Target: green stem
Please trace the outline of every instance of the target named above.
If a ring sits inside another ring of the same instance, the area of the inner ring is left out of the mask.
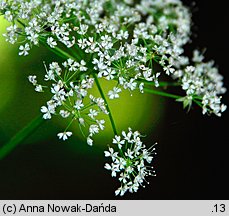
[[[20,23],[24,28],[26,26],[23,22],[18,19],[17,18],[18,23]]]
[[[49,49],[51,50],[52,49],[54,53],[58,55],[63,58],[69,58],[73,60],[76,58],[74,57],[68,53],[57,47]]]
[[[202,108],[202,103],[201,102],[194,99],[193,100],[198,106]]]
[[[0,160],[2,159],[10,153],[14,148],[31,135],[32,132],[34,131],[44,122],[42,116],[40,115],[34,119],[27,125],[21,130],[13,137],[4,145],[0,148]]]
[[[175,86],[180,86],[180,83],[174,82],[159,82],[159,87],[165,87],[172,86],[177,87]],[[147,85],[151,86],[155,86],[155,82],[151,82],[142,80],[139,82],[143,82]]]
[[[97,77],[97,75],[93,73],[93,76],[95,80],[95,82],[100,93],[100,94],[104,101],[106,105],[107,110],[109,113],[108,115],[111,123],[114,134],[117,135],[117,131],[113,117],[110,109],[105,96],[102,89]]]
[[[61,48],[57,47],[53,48],[49,47],[43,38],[40,38],[41,43],[51,51],[60,57],[64,59],[65,59],[69,58],[73,60],[76,58],[74,57],[68,53],[62,50]]]
[[[151,89],[145,88],[144,87],[144,92],[145,92],[153,94],[162,96],[171,98],[178,99],[182,97],[182,96],[175,95],[173,94],[163,92]]]

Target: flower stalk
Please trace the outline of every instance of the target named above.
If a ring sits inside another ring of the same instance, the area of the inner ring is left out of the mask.
[[[96,74],[93,74],[94,79],[98,89],[101,96],[105,102],[105,103],[107,110],[109,113],[108,115],[110,120],[113,131],[115,135],[117,135],[117,131],[114,119],[112,115],[112,114],[111,110],[107,101],[104,93],[98,79]]]
[[[24,141],[33,133],[44,123],[44,120],[41,115],[40,115],[35,118],[27,125],[14,136],[5,144],[0,148],[0,160],[4,159],[7,155],[21,143]]]

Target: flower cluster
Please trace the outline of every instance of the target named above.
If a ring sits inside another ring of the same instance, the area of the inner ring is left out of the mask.
[[[110,157],[113,163],[110,164],[106,163],[105,166],[106,169],[111,171],[111,177],[117,177],[121,183],[121,187],[116,190],[114,194],[122,196],[128,191],[132,193],[137,192],[140,186],[144,187],[144,183],[146,182],[145,178],[148,176],[156,176],[155,172],[152,166],[146,165],[151,163],[154,156],[156,154],[154,146],[155,144],[148,150],[147,150],[145,145],[141,142],[141,134],[137,131],[133,132],[129,127],[128,132],[122,131],[122,137],[117,135],[115,137],[113,140],[113,144],[116,145],[117,151],[110,147],[109,146],[109,151],[105,151],[105,157]]]
[[[103,113],[108,114],[103,98],[95,98],[92,94],[88,94],[88,90],[92,88],[94,83],[94,78],[91,78],[87,75],[83,75],[81,74],[88,70],[85,63],[82,59],[81,62],[77,62],[71,59],[69,59],[62,63],[62,68],[57,62],[53,62],[49,65],[48,69],[45,65],[46,71],[45,77],[44,79],[49,86],[43,86],[37,83],[36,76],[29,76],[28,78],[31,83],[35,86],[35,90],[39,92],[43,92],[43,89],[49,88],[52,95],[51,100],[48,101],[45,106],[41,106],[41,111],[44,119],[51,119],[53,115],[57,115],[65,119],[70,119],[70,122],[63,133],[58,133],[58,138],[65,140],[72,135],[72,131],[67,131],[70,126],[76,121],[77,121],[82,132],[84,136],[83,128],[88,127],[89,132],[87,138],[87,143],[91,146],[93,142],[92,137],[95,134],[99,133],[99,131],[104,129],[104,125],[105,121],[102,119],[98,119],[98,115],[102,112]],[[74,79],[78,76],[82,77],[79,79]]]
[[[214,61],[207,62],[203,62],[203,55],[199,51],[195,50],[193,54],[192,62],[193,60],[193,66],[188,65],[187,63],[183,65],[184,70],[179,70],[174,73],[174,77],[178,78],[181,84],[182,89],[186,91],[186,97],[179,99],[191,104],[193,100],[200,104],[202,103],[203,110],[203,114],[208,113],[210,114],[213,113],[218,116],[222,116],[220,114],[226,110],[226,105],[221,104],[221,96],[218,96],[225,93],[227,89],[223,85],[223,76],[219,74],[218,69],[214,65]]]
[[[124,89],[131,91],[139,88],[142,93],[144,92],[144,87],[147,82],[152,82],[156,87],[160,86],[159,81],[160,77],[169,76],[179,82],[182,88],[186,93],[184,101],[200,103],[203,108],[203,114],[208,113],[213,113],[220,116],[227,106],[221,104],[219,95],[225,92],[222,81],[222,77],[212,63],[202,63],[203,57],[196,50],[192,65],[189,60],[184,54],[183,46],[190,40],[191,16],[188,9],[182,4],[180,0],[142,0],[137,3],[133,1],[103,0],[88,0],[84,1],[80,0],[68,0],[46,1],[34,0],[26,1],[22,0],[8,1],[0,0],[0,11],[8,21],[13,23],[7,29],[5,36],[7,41],[14,43],[19,42],[24,44],[19,46],[19,55],[27,55],[32,47],[41,43],[46,44],[49,48],[54,50],[61,44],[75,52],[75,60],[85,62],[97,73],[99,78],[103,77],[108,80],[117,80],[117,86],[110,90],[108,94],[110,99],[114,99],[119,98],[119,93]],[[38,86],[37,90],[41,90]]]

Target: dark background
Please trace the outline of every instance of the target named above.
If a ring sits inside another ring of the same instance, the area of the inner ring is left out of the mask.
[[[161,126],[148,137],[148,142],[158,141],[158,155],[155,161],[155,166],[158,176],[149,179],[150,183],[145,189],[141,188],[139,192],[134,194],[128,194],[123,198],[130,199],[229,199],[229,186],[228,167],[229,163],[228,140],[228,130],[229,110],[225,112],[221,118],[213,116],[203,116],[200,109],[195,107],[188,113],[182,110],[181,104],[176,103],[172,100],[166,100],[166,111]],[[88,153],[84,155],[79,143],[77,153],[68,146],[48,140],[47,142],[32,145],[20,146],[0,163],[0,199],[114,199],[114,191],[118,186],[116,179],[112,179],[107,171],[103,169],[104,161],[103,152],[95,147],[86,149]],[[194,7],[188,0],[184,3],[192,8],[194,25],[193,30],[192,45],[188,45],[187,48],[207,48],[205,55],[207,60],[214,59],[225,79],[225,85],[229,89],[228,61],[228,22],[229,18],[227,8],[226,1],[198,1]],[[229,106],[228,92],[222,99]],[[48,131],[49,125],[45,124]],[[96,155],[92,151],[97,151]]]

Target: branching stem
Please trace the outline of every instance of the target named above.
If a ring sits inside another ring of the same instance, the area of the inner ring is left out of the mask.
[[[183,96],[179,96],[177,95],[164,92],[155,90],[153,89],[144,88],[144,92],[150,93],[153,94],[162,96],[171,98],[176,99],[178,99],[182,97]]]
[[[100,94],[104,101],[106,105],[107,110],[109,113],[108,115],[111,123],[114,134],[117,135],[117,131],[113,117],[111,111],[109,107],[109,105],[107,101],[101,86],[98,79],[96,74],[93,74],[94,79]]]

